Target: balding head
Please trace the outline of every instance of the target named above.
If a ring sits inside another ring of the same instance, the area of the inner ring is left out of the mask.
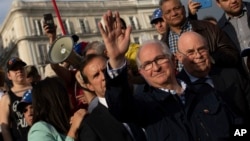
[[[182,33],[178,41],[178,50],[181,51],[184,49],[186,49],[190,43],[194,43],[192,44],[198,43],[196,44],[201,43],[207,45],[206,39],[201,35],[195,32],[184,32],[186,33]]]
[[[208,48],[207,43],[205,38],[199,34],[195,32],[184,32],[180,37],[178,41],[178,50],[176,55],[178,59],[183,65],[185,70],[190,74],[196,77],[204,77],[209,74],[208,73],[210,70],[211,66],[211,62]]]

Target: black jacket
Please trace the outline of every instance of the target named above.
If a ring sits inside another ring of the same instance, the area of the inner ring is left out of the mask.
[[[209,93],[203,94],[197,93],[189,86],[185,91],[186,105],[182,104],[178,96],[152,87],[146,84],[143,88],[139,89],[134,95],[129,89],[129,86],[127,80],[126,70],[124,70],[119,76],[114,79],[110,79],[107,75],[106,94],[106,99],[112,114],[121,121],[126,122],[133,122],[146,129],[147,135],[149,141],[192,141],[196,140],[209,141],[215,141],[222,138],[228,141],[229,137],[229,131],[231,120],[230,115],[223,109],[221,104],[215,95]]]
[[[131,135],[122,123],[120,122],[111,115],[109,111],[105,106],[98,102],[98,105],[94,108],[92,112],[84,118],[79,129],[79,141],[146,141],[146,139],[145,135],[142,130],[136,126],[132,124],[127,124],[133,134],[133,138]]]
[[[237,116],[238,115],[244,119],[246,123],[249,122],[250,114],[250,84],[248,79],[243,77],[239,73],[236,69],[230,68],[223,68],[213,67],[209,74],[213,82],[215,91]],[[191,84],[190,80],[188,76],[184,70],[183,70],[176,76],[180,79],[184,81],[189,85]]]

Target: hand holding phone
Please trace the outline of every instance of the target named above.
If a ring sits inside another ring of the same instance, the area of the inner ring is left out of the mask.
[[[50,27],[54,27],[54,22],[53,17],[51,13],[46,14],[42,15],[44,16],[44,23]]]
[[[43,24],[44,22],[43,29],[46,34],[50,34],[51,33],[55,35],[56,35],[56,25],[54,23],[53,17],[51,13],[47,13],[49,14],[45,14],[43,15],[44,19],[44,20]]]
[[[200,9],[212,7],[212,0],[192,0],[195,2],[199,2],[201,5]]]

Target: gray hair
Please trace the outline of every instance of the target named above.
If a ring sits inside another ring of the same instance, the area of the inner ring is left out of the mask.
[[[104,43],[100,41],[94,41],[90,43],[89,43],[84,50],[83,56],[84,55],[85,56],[87,51],[91,49],[95,50],[96,52],[96,54],[100,55],[104,55],[104,53],[106,49]]]
[[[141,51],[146,45],[151,44],[155,44],[159,46],[164,54],[168,55],[171,60],[172,56],[172,52],[171,54],[169,47],[163,42],[159,40],[147,40],[143,42],[138,51],[136,55],[136,61],[138,68],[141,66],[141,62],[139,58],[139,55]]]

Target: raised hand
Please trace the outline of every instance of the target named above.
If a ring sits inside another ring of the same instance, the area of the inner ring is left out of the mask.
[[[108,10],[103,16],[104,23],[105,25],[100,24],[102,23],[98,23],[98,26],[105,44],[107,52],[107,54],[109,58],[109,62],[112,68],[117,68],[121,66],[124,62],[125,60],[125,56],[124,56],[128,49],[130,42],[130,37],[131,29],[130,25],[125,31],[125,33],[122,33],[121,23],[119,13],[117,12],[114,13],[114,17],[110,10]]]
[[[46,34],[49,39],[50,44],[54,43],[53,42],[56,38],[56,32],[57,26],[55,25],[52,27],[44,23],[43,26],[44,33]]]
[[[198,11],[198,10],[201,6],[202,5],[198,2],[195,2],[191,0],[188,0],[188,10],[191,15],[195,15]]]

